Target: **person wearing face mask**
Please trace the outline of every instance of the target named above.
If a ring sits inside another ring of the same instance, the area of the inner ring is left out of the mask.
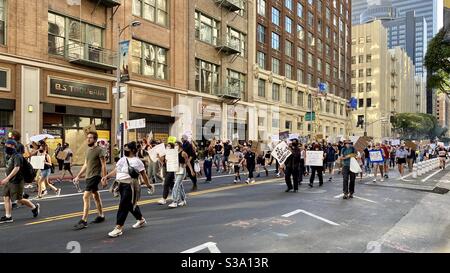
[[[186,198],[186,194],[183,185],[182,181],[186,175],[186,171],[187,167],[192,173],[194,171],[193,166],[190,164],[188,154],[183,150],[181,142],[177,141],[175,144],[175,147],[178,151],[179,171],[175,173],[175,183],[172,192],[172,196],[173,202],[168,206],[171,208],[176,208],[180,206],[184,206],[187,205]]]
[[[396,153],[396,158],[398,167],[401,177],[401,179],[403,179],[404,173],[404,164],[406,164],[406,159],[409,153],[405,148],[403,144],[402,144]]]
[[[194,166],[195,161],[197,158],[197,156],[193,146],[189,141],[187,135],[183,135],[182,138],[182,146],[184,151],[188,154],[191,165]],[[190,172],[190,170],[188,170],[187,174],[188,176],[191,180],[193,184],[192,191],[196,191],[197,189],[197,180],[196,173],[194,172]]]
[[[23,163],[24,159],[22,155],[16,151],[17,141],[10,139],[5,142],[5,153],[7,154],[8,158],[6,166],[6,171],[7,177],[0,181],[0,186],[3,186],[3,195],[5,211],[5,216],[0,218],[0,224],[5,223],[13,223],[12,212],[12,203],[10,202],[17,200],[18,203],[26,206],[30,208],[34,217],[38,216],[40,211],[40,207],[39,203],[35,204],[28,200],[23,198],[24,186],[24,179],[21,172],[21,168],[23,167]]]
[[[357,156],[356,150],[350,140],[346,140],[344,143],[344,148],[342,148],[341,155],[341,160],[343,165],[342,169],[343,179],[343,192],[344,194],[343,199],[353,198],[353,195],[355,190],[355,186],[356,174],[351,171],[350,168],[350,163],[352,156],[353,158]],[[350,179],[350,184],[349,181],[349,177]]]
[[[289,148],[291,152],[291,154],[286,160],[283,167],[285,170],[285,180],[287,187],[286,191],[284,192],[289,192],[293,189],[295,193],[298,192],[299,178],[299,169],[300,165],[301,153],[297,139],[294,139],[291,144]],[[291,181],[291,177],[292,175],[292,179]],[[293,181],[293,186],[292,184]]]
[[[248,177],[246,181],[247,184],[256,182],[255,181],[253,175],[253,173],[255,169],[256,161],[256,157],[255,153],[251,150],[251,146],[247,146],[244,151],[246,151],[244,153],[245,165],[249,173],[248,172]]]
[[[143,227],[146,223],[146,221],[141,212],[137,203],[140,197],[140,183],[138,178],[133,178],[130,176],[129,167],[134,168],[140,175],[144,183],[150,190],[155,189],[153,185],[149,183],[148,177],[145,171],[145,166],[140,158],[135,155],[139,152],[135,141],[125,144],[124,151],[124,156],[116,164],[116,168],[102,178],[102,184],[106,184],[109,178],[115,177],[117,182],[119,183],[118,189],[120,196],[120,201],[117,216],[116,225],[113,231],[109,232],[107,236],[114,238],[123,235],[123,229],[128,213],[131,213],[137,221],[132,227],[136,229]]]
[[[48,153],[48,146],[46,145],[41,145],[39,149],[38,156],[43,156],[44,158],[44,169],[40,169],[40,178],[37,184],[38,188],[38,193],[37,198],[42,198],[44,194],[45,195],[47,194],[47,190],[44,190],[44,188],[49,188],[53,190],[58,197],[61,193],[61,189],[56,188],[56,187],[49,183],[49,178],[51,171],[52,164],[50,156]]]
[[[107,182],[100,180],[107,175],[105,154],[105,150],[97,145],[98,135],[96,132],[89,132],[87,135],[87,139],[88,149],[86,153],[86,157],[85,162],[77,176],[73,180],[73,182],[78,184],[81,176],[86,172],[85,178],[86,182],[86,185],[83,196],[83,215],[81,220],[74,226],[75,230],[83,229],[87,227],[87,221],[90,208],[90,200],[93,196],[98,211],[98,215],[92,223],[100,223],[105,221],[105,218],[102,207],[102,201],[98,189],[100,182],[104,188]]]
[[[168,172],[167,169],[167,162],[165,156],[160,156],[158,153],[158,158],[160,161],[163,167],[163,171],[165,174],[163,185],[163,194],[162,198],[158,202],[159,205],[163,205],[167,204],[167,199],[171,190],[173,191],[173,189],[175,181],[175,172]],[[175,143],[171,142],[169,142],[166,147],[166,149],[175,149]]]
[[[321,187],[323,184],[323,174],[324,170],[323,165],[319,166],[310,166],[311,172],[310,181],[309,185],[312,189],[315,177],[316,171],[319,178],[319,186]],[[315,151],[322,151],[322,146],[321,148],[320,144],[315,143],[317,144],[314,144],[313,149]]]

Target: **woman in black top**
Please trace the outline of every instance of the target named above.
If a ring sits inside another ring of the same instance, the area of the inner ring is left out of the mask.
[[[181,142],[177,141],[174,148],[178,150],[179,171],[175,173],[175,183],[172,192],[172,196],[173,202],[168,206],[171,208],[176,208],[179,206],[183,206],[187,205],[186,198],[186,194],[183,185],[182,181],[186,175],[186,166],[192,172],[194,171],[192,166],[190,163],[188,154],[183,150]]]

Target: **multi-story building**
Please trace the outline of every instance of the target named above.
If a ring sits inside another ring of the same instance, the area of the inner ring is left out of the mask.
[[[448,95],[442,93],[437,96],[436,107],[436,116],[440,126],[446,128],[450,128],[450,99]],[[447,136],[449,136],[449,132],[447,130]]]
[[[256,63],[254,70],[253,101],[257,107],[259,139],[264,139],[281,131],[287,131],[305,136],[330,138],[348,135],[346,105],[350,95],[350,44],[351,40],[350,17],[351,10],[349,1],[296,1],[292,0],[276,1],[257,0],[256,29]],[[318,83],[325,83],[327,87],[326,96],[319,96]],[[312,117],[312,121],[307,121],[307,116]]]
[[[392,137],[392,127],[390,123],[390,118],[397,113],[414,112],[422,113],[425,109],[425,103],[424,82],[421,77],[414,76],[414,65],[404,49],[397,47],[388,50],[387,31],[383,26],[381,21],[377,20],[369,23],[352,27],[353,40],[358,41],[352,45],[352,94],[358,101],[358,108],[352,112],[352,122],[354,135],[365,135],[372,136],[377,141],[387,138]]]

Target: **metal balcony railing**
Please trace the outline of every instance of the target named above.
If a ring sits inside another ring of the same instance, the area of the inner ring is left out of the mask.
[[[71,63],[102,69],[107,70],[112,70],[116,69],[117,61],[118,56],[116,52],[110,50],[84,43],[74,43],[56,49],[55,54],[63,56]]]
[[[116,6],[121,5],[121,0],[92,0],[90,1],[95,2],[101,4],[102,4],[107,7],[112,7]]]
[[[239,40],[234,40],[229,37],[226,37],[226,38],[218,40],[216,48],[220,52],[222,52],[226,54],[231,55],[237,54],[241,52],[241,44]]]
[[[227,9],[231,12],[239,11],[240,10],[244,9],[245,5],[245,0],[215,0],[216,3],[220,5],[219,6],[223,7]]]
[[[239,85],[224,84],[226,85],[218,91],[218,96],[222,97],[226,99],[241,99],[241,95],[243,90],[243,87]]]

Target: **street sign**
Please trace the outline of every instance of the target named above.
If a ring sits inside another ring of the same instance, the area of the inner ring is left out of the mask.
[[[315,112],[312,112],[312,116],[311,117],[311,112],[307,112],[305,116],[305,121],[314,121],[315,119]]]
[[[327,92],[327,89],[328,87],[326,83],[319,83],[318,87],[320,92],[324,92],[323,93]]]
[[[128,130],[134,129],[145,128],[146,126],[146,122],[145,118],[143,119],[131,120],[125,121],[125,129]]]

